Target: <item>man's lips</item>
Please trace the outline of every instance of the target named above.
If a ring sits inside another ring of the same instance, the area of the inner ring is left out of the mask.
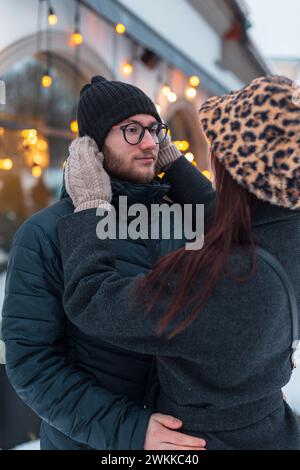
[[[150,162],[154,161],[153,162],[155,161],[155,157],[137,157],[136,160],[145,161],[152,161]]]

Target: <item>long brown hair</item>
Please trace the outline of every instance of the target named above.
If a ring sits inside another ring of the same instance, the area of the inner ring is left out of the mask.
[[[205,237],[204,247],[200,250],[189,251],[182,248],[163,257],[152,272],[139,282],[138,298],[147,297],[146,313],[151,311],[158,301],[163,300],[164,289],[169,281],[176,275],[176,285],[175,292],[167,309],[158,326],[158,335],[162,334],[175,317],[187,307],[193,305],[192,312],[168,335],[169,339],[187,327],[195,318],[210,296],[221,274],[225,272],[230,250],[234,247],[238,248],[245,245],[251,245],[252,268],[250,273],[245,276],[231,276],[240,281],[244,281],[254,274],[256,266],[255,259],[255,242],[251,224],[253,214],[258,204],[258,199],[233,180],[230,174],[217,159],[213,159],[216,182],[216,201],[211,225]],[[206,282],[200,298],[198,292],[191,296],[191,286],[195,285],[200,272],[205,272]]]

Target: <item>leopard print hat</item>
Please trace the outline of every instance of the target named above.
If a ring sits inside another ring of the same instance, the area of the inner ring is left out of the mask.
[[[249,85],[238,91],[219,97],[211,97],[202,106],[200,110],[200,119],[206,136],[210,143],[213,154],[221,162],[236,181],[259,199],[281,206],[292,209],[300,209],[300,88],[288,78],[281,76],[265,76],[253,80]]]

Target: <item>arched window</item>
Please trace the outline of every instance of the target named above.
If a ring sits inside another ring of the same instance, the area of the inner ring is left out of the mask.
[[[53,78],[52,86],[46,88],[42,86],[41,79],[45,68],[46,58],[44,54],[40,54],[34,57],[27,57],[17,63],[1,77],[6,83],[6,105],[2,106],[0,118],[0,249],[9,250],[11,238],[15,230],[27,217],[51,203],[59,197],[62,182],[63,164],[68,155],[68,147],[71,141],[77,134],[72,131],[70,125],[76,132],[76,108],[80,89],[83,84],[87,82],[87,78],[82,76],[74,66],[56,54],[51,57],[51,74]]]

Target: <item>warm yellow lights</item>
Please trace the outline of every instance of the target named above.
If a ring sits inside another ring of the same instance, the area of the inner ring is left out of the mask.
[[[168,101],[172,103],[175,103],[177,100],[177,96],[174,92],[170,92],[167,97]]]
[[[39,166],[37,165],[33,167],[32,170],[32,175],[36,178],[40,177],[42,173],[42,168]]]
[[[78,132],[78,124],[77,120],[72,120],[70,124],[70,128],[73,133],[77,134]]]
[[[39,154],[37,154],[33,156],[33,162],[37,165],[41,165],[43,162],[43,156]]]
[[[204,176],[210,180],[212,179],[212,175],[211,175],[210,171],[206,170],[203,170],[202,173]]]
[[[189,146],[189,142],[184,140],[182,141],[180,141],[179,144],[179,149],[184,152],[188,150]]]
[[[123,35],[126,31],[126,28],[124,24],[120,23],[118,23],[115,28],[116,32],[121,35],[122,33]]]
[[[51,76],[48,72],[47,72],[43,74],[42,79],[42,85],[44,88],[48,88],[51,87],[53,80]]]
[[[3,136],[4,134],[4,128],[2,127],[0,127],[0,136]]]
[[[191,76],[189,80],[189,84],[193,87],[195,87],[199,86],[200,82],[200,80],[198,76]]]
[[[193,99],[195,98],[197,94],[197,90],[196,89],[192,87],[188,87],[185,91],[185,94],[188,99]]]
[[[13,161],[9,158],[3,158],[5,159],[0,159],[0,170],[4,170],[8,171],[12,169],[13,165]]]
[[[164,85],[162,89],[162,94],[167,97],[171,92],[171,90],[169,86],[168,85]]]
[[[126,63],[122,65],[121,69],[123,74],[127,76],[131,74],[133,70],[133,68],[132,64],[128,63]]]
[[[37,143],[36,144],[37,149],[41,151],[46,151],[48,147],[48,145],[46,141],[42,139],[38,139]]]
[[[75,46],[77,46],[83,43],[83,37],[80,32],[79,33],[78,31],[71,34],[71,44]]]
[[[189,152],[185,154],[185,158],[186,157],[188,161],[192,162],[194,161],[194,157],[193,153]]]
[[[48,21],[49,25],[54,26],[58,23],[58,19],[56,15],[52,12],[49,11],[48,17]]]
[[[37,136],[37,130],[35,129],[25,129],[21,131],[21,136],[24,138],[32,138]]]

